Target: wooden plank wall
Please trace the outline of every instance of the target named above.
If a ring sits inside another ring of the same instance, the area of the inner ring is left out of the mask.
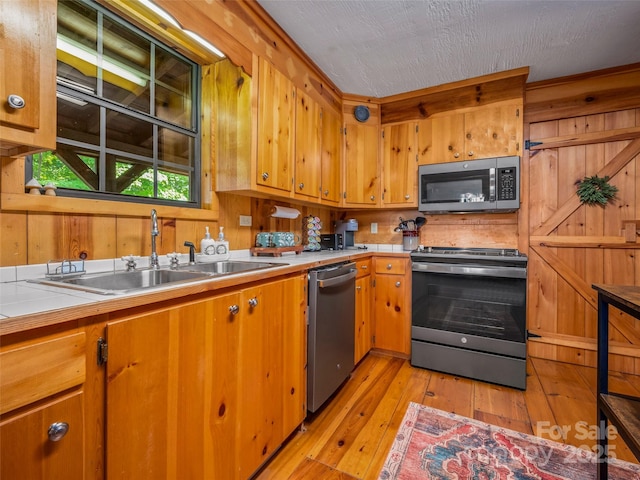
[[[637,238],[625,241],[623,226],[625,221],[640,219],[640,182],[638,178],[640,140],[640,66],[629,69],[598,72],[587,77],[573,77],[528,86],[525,107],[525,133],[531,141],[542,142],[524,155],[528,168],[528,197],[522,220],[529,236],[528,329],[541,337],[529,341],[529,353],[533,356],[591,366],[596,363],[597,296],[591,285],[595,283],[640,285],[640,262]],[[640,323],[617,310],[611,317],[610,337],[612,341],[610,368],[617,371],[640,374]],[[576,193],[577,184],[584,176],[608,176],[618,189],[617,198],[604,207],[581,205]],[[631,93],[623,98],[624,91]]]

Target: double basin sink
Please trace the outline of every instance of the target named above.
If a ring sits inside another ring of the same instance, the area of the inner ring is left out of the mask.
[[[155,287],[174,285],[198,281],[236,273],[244,273],[256,270],[271,268],[284,265],[279,263],[232,261],[219,261],[211,263],[203,263],[192,265],[180,265],[174,268],[144,269],[131,271],[111,272],[73,276],[68,278],[44,279],[38,279],[37,283],[62,287],[102,294],[112,294],[143,290]]]

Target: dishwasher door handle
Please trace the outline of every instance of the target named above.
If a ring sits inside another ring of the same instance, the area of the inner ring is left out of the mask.
[[[354,278],[357,274],[357,270],[352,269],[349,273],[336,277],[324,280],[317,280],[319,288],[333,287],[347,283],[350,280]]]

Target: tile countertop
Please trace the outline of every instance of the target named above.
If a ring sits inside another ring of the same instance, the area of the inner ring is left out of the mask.
[[[337,252],[331,251],[285,253],[280,257],[262,256],[251,256],[248,250],[231,251],[231,260],[282,263],[279,267],[212,278],[186,284],[159,287],[141,291],[103,295],[29,282],[30,279],[43,278],[46,271],[46,264],[0,268],[0,335],[9,334],[133,307],[239,285],[272,277],[294,273],[340,261],[356,259],[376,254],[409,256],[409,252],[403,251],[401,245],[368,245],[366,249],[351,249]],[[120,259],[85,261],[86,273],[95,273],[124,269],[124,263]],[[138,268],[148,267],[148,257],[139,257]],[[168,259],[162,254],[161,267],[168,266]],[[187,263],[187,255],[180,254],[180,263]]]

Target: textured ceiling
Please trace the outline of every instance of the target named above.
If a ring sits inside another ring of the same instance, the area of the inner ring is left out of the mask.
[[[387,96],[525,66],[530,66],[529,82],[640,62],[640,0],[438,0],[258,0],[258,2],[337,86],[342,92],[381,98]]]

